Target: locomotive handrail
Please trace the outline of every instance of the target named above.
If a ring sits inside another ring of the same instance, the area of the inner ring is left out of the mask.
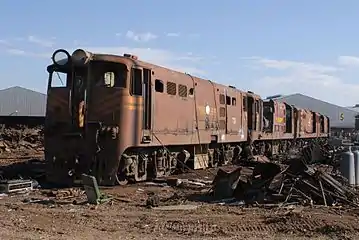
[[[216,119],[216,130],[219,129],[219,120],[217,108],[218,104],[217,106],[216,96],[215,92],[216,93],[214,84],[211,80],[207,80],[212,84],[213,90],[214,101],[216,112],[216,117],[215,115]]]

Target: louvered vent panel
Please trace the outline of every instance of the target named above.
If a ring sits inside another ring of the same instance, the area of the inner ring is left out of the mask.
[[[167,93],[171,95],[176,95],[176,84],[172,82],[167,82]]]
[[[182,97],[187,97],[187,86],[179,84],[179,96]]]

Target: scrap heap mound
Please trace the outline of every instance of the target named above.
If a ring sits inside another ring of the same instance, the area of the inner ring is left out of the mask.
[[[358,195],[353,187],[348,184],[347,180],[340,175],[335,168],[330,171],[323,169],[323,165],[307,165],[303,159],[293,160],[289,165],[281,165],[270,162],[265,162],[257,163],[256,166],[250,168],[251,174],[241,174],[245,168],[239,167],[234,170],[232,169],[228,170],[223,168],[218,171],[216,177],[213,182],[213,193],[216,199],[237,199],[234,201],[241,201],[246,204],[262,203],[267,204],[286,204],[321,205],[329,206],[338,205],[346,205],[355,207],[359,207],[358,200]]]
[[[7,159],[13,158],[30,157],[37,157],[43,155],[44,148],[43,147],[43,127],[41,126],[30,127],[26,125],[22,125],[18,124],[9,126],[9,125],[2,124],[0,127],[0,158]]]

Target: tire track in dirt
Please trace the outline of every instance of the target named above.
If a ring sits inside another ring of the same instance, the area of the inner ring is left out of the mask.
[[[296,233],[300,234],[307,233],[319,233],[323,227],[327,226],[326,220],[316,219],[291,219],[273,218],[275,219],[252,221],[228,222],[194,221],[180,220],[156,221],[151,223],[147,222],[146,227],[141,227],[143,231],[145,229],[153,233],[163,233],[165,232],[183,235],[212,236],[230,236],[247,233],[265,234],[266,233]],[[337,227],[338,231],[344,230],[351,232],[356,230],[354,226],[348,226],[344,229]],[[136,225],[139,227],[140,223]]]
[[[254,222],[250,223],[246,222],[233,224],[229,223],[218,225],[214,223],[204,222],[199,223],[195,222],[168,221],[167,221],[160,224],[157,224],[153,231],[170,231],[175,232],[179,234],[190,234],[207,235],[223,233],[223,235],[241,233],[256,232],[260,232],[264,233],[269,232],[280,232],[288,230],[297,231],[303,230],[307,230],[312,231],[319,226],[321,226],[322,222],[310,221],[305,221],[300,223],[296,222],[292,223],[287,222],[287,223],[280,222],[280,223],[265,224],[260,222]]]

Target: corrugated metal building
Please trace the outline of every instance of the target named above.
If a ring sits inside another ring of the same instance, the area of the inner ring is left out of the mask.
[[[296,93],[296,94],[281,96],[275,98],[275,99],[283,101],[289,104],[297,106],[301,108],[305,108],[310,109],[313,111],[319,112],[329,117],[331,122],[331,127],[335,129],[343,129],[350,130],[354,129],[355,125],[355,116],[359,113],[355,111],[347,108],[339,106],[310,97],[302,94]]]
[[[356,104],[356,105],[352,107],[348,107],[348,109],[353,110],[357,112],[355,123],[355,130],[359,131],[359,104]]]
[[[45,117],[47,95],[45,94],[24,88],[17,86],[1,90],[0,91],[0,116],[22,116],[41,117]]]
[[[354,105],[356,106],[350,107],[346,107],[349,108],[351,110],[353,110],[357,112],[359,112],[359,104]]]

